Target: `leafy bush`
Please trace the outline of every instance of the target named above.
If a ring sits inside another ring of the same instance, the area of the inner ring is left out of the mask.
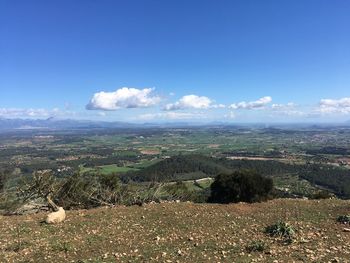
[[[276,237],[280,237],[284,238],[291,239],[294,237],[295,233],[295,231],[293,227],[289,224],[285,222],[281,221],[280,221],[275,224],[268,226],[265,229],[265,233],[271,236]]]
[[[250,243],[250,244],[246,246],[246,250],[248,253],[255,252],[262,252],[268,249],[268,245],[263,241],[259,240],[255,241],[254,241]]]
[[[350,215],[340,215],[342,216],[338,216],[337,221],[338,222],[344,224],[350,224]]]
[[[211,195],[209,199],[210,202],[227,203],[244,201],[242,202],[257,202],[267,200],[273,188],[273,184],[272,179],[264,177],[254,171],[250,170],[240,170],[242,171],[237,171],[231,174],[221,174],[217,176],[215,180],[211,186]]]

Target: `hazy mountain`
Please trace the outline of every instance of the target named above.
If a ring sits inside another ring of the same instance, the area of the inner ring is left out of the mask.
[[[309,127],[321,129],[327,129],[335,126],[339,127],[340,126],[348,127],[350,124],[350,120],[343,123],[325,124],[320,123],[316,124],[304,123],[284,123],[280,124],[276,123],[272,124],[254,123],[232,123],[219,121],[215,121],[206,123],[200,122],[167,122],[139,123],[117,122],[97,121],[85,120],[63,119],[52,117],[45,119],[12,119],[0,117],[0,130],[27,130],[50,129],[88,129],[111,128],[123,128],[152,127],[175,128],[198,127],[204,126],[209,127],[236,127],[264,128],[269,129],[273,128],[284,129],[292,129],[309,128]]]
[[[72,129],[95,128],[113,128],[128,127],[132,127],[137,126],[134,124],[127,123],[121,122],[107,122],[95,121],[83,120],[61,119],[52,118],[44,119],[12,119],[0,118],[0,129],[4,130],[21,129]]]

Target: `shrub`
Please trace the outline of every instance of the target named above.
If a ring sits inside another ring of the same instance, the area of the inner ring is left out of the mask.
[[[66,209],[79,208],[90,208],[102,205],[108,205],[123,204],[128,205],[141,204],[155,200],[160,186],[159,184],[134,184],[130,183],[126,185],[121,183],[117,174],[110,174],[82,173],[78,172],[68,177],[62,178],[56,178],[49,169],[44,171],[36,172],[30,177],[25,179],[18,188],[16,203],[9,203],[5,206],[0,194],[0,209],[8,210],[13,212],[18,206],[30,201],[41,199],[50,199],[53,203]]]
[[[7,180],[7,174],[5,172],[1,171],[0,172],[0,194],[4,191],[6,182]]]
[[[121,185],[120,180],[117,174],[113,173],[109,174],[99,174],[98,176],[98,180],[102,188],[106,188],[112,191],[114,191],[119,190]]]
[[[311,196],[312,199],[330,199],[334,197],[334,196],[335,195],[330,192],[326,190],[322,190],[318,191]]]
[[[275,237],[279,237],[284,238],[291,239],[294,237],[295,233],[295,231],[293,227],[289,224],[285,222],[281,221],[280,221],[275,224],[268,226],[265,229],[265,233],[271,236]]]
[[[217,176],[215,180],[211,186],[211,195],[209,199],[209,202],[227,203],[244,201],[242,202],[257,202],[267,200],[273,188],[273,183],[271,178],[266,178],[262,176],[254,171],[250,170],[240,170],[242,171],[237,171],[231,174],[222,174]]]
[[[89,208],[94,207],[100,205],[96,198],[97,190],[99,186],[98,182],[95,177],[87,174],[77,173],[65,179],[63,183],[58,192],[54,195],[54,199],[56,200],[59,205],[65,208]]]
[[[246,250],[248,253],[255,252],[262,252],[268,249],[268,245],[263,241],[259,240],[258,241],[254,241],[248,245],[246,246]]]
[[[60,189],[55,196],[56,201],[62,206],[66,208],[90,208],[102,205],[113,205],[123,203],[131,204],[130,197],[133,188],[121,184],[118,176],[115,174],[77,173],[65,179]]]
[[[179,200],[184,201],[196,199],[195,198],[196,193],[188,188],[186,184],[184,182],[180,181],[179,181],[173,184],[169,184],[164,186],[163,189],[165,192],[166,198],[172,200]]]
[[[338,216],[337,221],[338,222],[344,224],[350,224],[350,215],[340,215],[342,216]]]

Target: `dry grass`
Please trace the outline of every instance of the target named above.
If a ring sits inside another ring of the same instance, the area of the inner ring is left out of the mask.
[[[39,222],[45,218],[45,214],[7,217],[0,217],[0,262],[350,262],[350,233],[342,231],[346,226],[336,222],[337,215],[350,214],[350,201],[328,200],[317,201],[280,199],[264,203],[221,205],[181,203],[149,204],[142,207],[135,206],[129,207],[102,208],[90,210],[68,211],[66,221],[59,225],[47,225]],[[264,227],[279,220],[285,221],[296,227],[297,233],[292,244],[286,245],[280,240],[263,234]],[[247,253],[246,247],[254,240],[267,244],[268,251]]]

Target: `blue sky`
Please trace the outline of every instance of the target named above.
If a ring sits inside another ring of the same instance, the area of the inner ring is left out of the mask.
[[[1,0],[0,5],[0,117],[43,118],[51,117],[120,121],[211,121],[215,120],[236,122],[249,121],[342,121],[350,119],[350,2],[343,0],[238,1],[171,0],[167,1],[155,0],[107,1],[77,0],[71,1]]]

